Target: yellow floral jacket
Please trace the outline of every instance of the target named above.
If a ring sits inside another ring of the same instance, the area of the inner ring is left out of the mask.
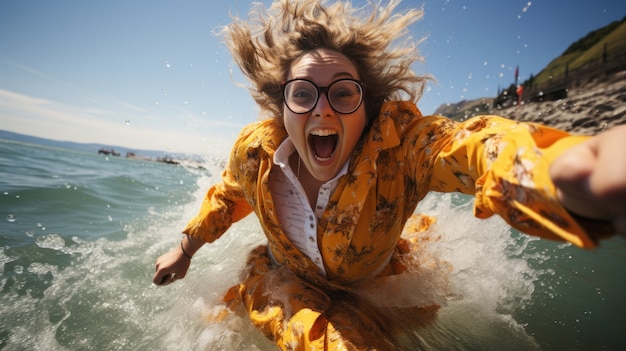
[[[497,213],[516,229],[526,233],[554,240],[565,240],[581,247],[595,247],[595,243],[566,211],[555,197],[555,189],[548,175],[549,163],[566,148],[581,142],[586,138],[536,124],[521,123],[495,116],[479,116],[462,123],[438,116],[424,117],[413,103],[396,101],[384,104],[378,117],[356,147],[350,161],[348,173],[341,178],[318,224],[317,234],[328,280],[340,284],[349,284],[369,277],[389,256],[398,242],[405,223],[423,197],[430,191],[467,193],[476,195],[474,214],[481,219]],[[267,237],[270,248],[277,261],[309,281],[318,281],[316,266],[291,243],[282,230],[275,212],[269,185],[269,177],[274,152],[287,135],[284,129],[276,120],[263,120],[244,128],[231,151],[229,163],[222,176],[222,182],[211,187],[197,216],[190,221],[184,232],[207,242],[215,241],[235,222],[254,211]]]

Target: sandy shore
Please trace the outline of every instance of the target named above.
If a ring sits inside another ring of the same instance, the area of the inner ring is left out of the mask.
[[[568,97],[557,101],[528,102],[521,105],[493,111],[491,113],[522,121],[527,121],[539,123],[569,131],[576,134],[593,135],[612,127],[626,123],[626,70],[612,75],[599,77],[588,81],[582,82],[568,89]]]

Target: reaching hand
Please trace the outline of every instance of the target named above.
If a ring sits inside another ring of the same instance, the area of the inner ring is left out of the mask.
[[[553,162],[551,169],[551,177],[557,187],[558,196],[566,208],[576,215],[589,219],[608,222],[612,224],[613,234],[618,234],[626,236],[626,125],[616,127],[596,136],[581,144],[573,147]]]
[[[187,272],[191,262],[190,258],[184,254],[180,245],[159,257],[156,262],[156,271],[153,277],[153,283],[160,286],[168,285],[176,280],[184,278]]]

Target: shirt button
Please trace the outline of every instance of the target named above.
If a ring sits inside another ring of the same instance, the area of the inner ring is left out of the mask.
[[[312,243],[313,242],[315,241],[315,238],[312,236],[310,236],[309,239]]]
[[[310,225],[311,230],[312,229],[316,226],[312,223]]]

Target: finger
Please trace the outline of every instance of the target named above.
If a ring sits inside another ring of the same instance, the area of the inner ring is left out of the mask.
[[[164,286],[168,285],[174,281],[175,279],[175,275],[173,274],[166,274],[159,280],[155,281],[155,284],[159,286]],[[155,279],[157,279],[156,276]]]
[[[624,201],[626,194],[626,162],[624,156],[624,149],[626,133],[626,128],[622,126],[606,132],[602,134],[602,138],[595,138],[595,143],[591,143],[592,150],[597,156],[597,161],[591,176],[590,183],[590,187],[594,193],[599,195],[602,201],[607,207],[612,208],[614,212],[626,214],[626,201]]]

